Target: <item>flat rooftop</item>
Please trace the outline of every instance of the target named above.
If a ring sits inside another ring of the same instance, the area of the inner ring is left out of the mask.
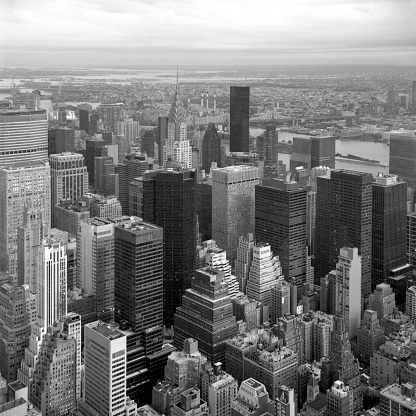
[[[116,339],[120,338],[124,336],[121,332],[112,328],[106,324],[100,324],[97,326],[91,328],[93,329],[105,337],[111,339]]]

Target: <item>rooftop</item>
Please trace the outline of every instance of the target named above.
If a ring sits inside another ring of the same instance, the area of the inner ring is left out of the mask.
[[[91,326],[89,327],[93,329],[105,337],[111,340],[120,338],[124,336],[121,332],[112,328],[108,325],[103,323],[100,323],[96,326]]]
[[[414,393],[412,397],[408,397],[408,395],[403,395],[401,386],[397,384],[393,384],[381,390],[380,395],[385,397],[395,402],[408,409],[415,411],[416,409],[416,401]]]

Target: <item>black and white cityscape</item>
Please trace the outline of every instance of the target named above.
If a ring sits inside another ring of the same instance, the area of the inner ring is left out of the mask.
[[[0,3],[0,416],[416,416],[416,51],[414,47],[416,5],[415,1],[358,1],[296,0],[292,3],[236,1],[204,3],[199,0],[118,2],[83,0],[64,2],[18,0]]]

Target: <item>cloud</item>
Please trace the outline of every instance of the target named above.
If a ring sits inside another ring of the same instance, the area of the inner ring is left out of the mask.
[[[225,61],[227,52],[249,59],[248,51],[252,51],[254,57],[262,53],[280,54],[303,53],[317,51],[321,54],[335,50],[348,52],[352,48],[377,48],[388,47],[415,46],[416,28],[413,21],[416,14],[416,0],[367,1],[327,0],[293,0],[286,2],[275,0],[264,0],[257,2],[250,0],[173,0],[73,0],[69,2],[45,0],[0,0],[0,51],[0,65],[20,61],[46,60],[45,64],[53,65],[53,55],[60,61],[75,60],[74,65],[88,65],[94,65],[93,61],[110,64],[116,59],[122,64],[152,61],[162,64],[167,57],[172,54],[187,56],[190,61],[193,53],[199,54],[204,51]]]

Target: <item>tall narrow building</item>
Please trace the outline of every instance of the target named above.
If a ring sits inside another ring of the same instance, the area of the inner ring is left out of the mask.
[[[248,233],[247,236],[241,236],[238,241],[237,256],[235,264],[235,272],[237,279],[239,283],[239,287],[240,291],[246,294],[246,287],[250,269],[253,256],[253,249],[255,244],[254,237],[253,233]]]
[[[136,215],[151,223],[163,228],[163,256],[164,260],[163,285],[164,324],[170,327],[173,323],[173,318],[176,308],[181,305],[182,297],[186,289],[190,288],[196,263],[196,226],[195,203],[195,193],[196,173],[195,169],[163,170],[148,171],[138,180],[137,193],[139,202]]]
[[[273,255],[269,244],[263,243],[257,243],[253,249],[253,259],[251,265],[246,290],[248,298],[257,300],[267,306],[271,309],[272,304],[271,293],[271,288],[278,283],[279,278],[283,278],[281,265],[278,257]]]
[[[298,182],[273,179],[264,179],[261,185],[256,185],[255,204],[255,237],[257,241],[263,241],[269,243],[273,252],[279,256],[284,277],[289,282],[294,280],[299,290],[306,281],[306,269],[307,251],[306,240],[307,234],[306,225],[307,197],[308,187],[301,186]]]
[[[221,139],[214,124],[210,123],[204,135],[202,142],[202,170],[204,170],[207,175],[210,173],[211,165],[212,161],[216,163],[218,167],[222,167],[221,160],[221,153],[222,155],[221,146]]]
[[[230,152],[249,152],[249,107],[250,91],[249,87],[231,86],[230,89]]]
[[[176,309],[174,324],[175,331],[174,336],[175,347],[180,348],[184,341],[192,336],[198,341],[200,351],[212,362],[225,362],[225,341],[234,337],[237,333],[236,320],[233,314],[231,299],[228,292],[228,286],[224,281],[224,273],[210,267],[206,267],[195,271],[195,277],[192,281],[191,289],[187,289],[182,300],[182,305]]]
[[[55,226],[54,213],[55,205],[59,204],[61,200],[69,200],[73,203],[84,194],[88,192],[88,174],[83,155],[76,153],[65,152],[67,153],[63,153],[50,155],[51,179],[51,218],[52,226]]]
[[[390,135],[389,160],[389,173],[398,176],[399,180],[406,182],[408,186],[416,186],[416,138],[414,134],[398,133]]]
[[[237,254],[238,240],[241,236],[254,232],[254,211],[255,205],[254,201],[255,191],[255,187],[259,182],[259,169],[256,167],[242,165],[213,169],[212,173],[212,237],[217,242],[218,246],[227,251],[231,265],[234,264]]]
[[[380,283],[386,282],[391,271],[406,264],[406,239],[407,235],[406,231],[407,221],[407,186],[405,182],[398,182],[396,175],[383,175],[379,174],[373,184],[372,226],[372,291]]]
[[[115,225],[114,231],[115,237],[115,246],[114,250],[115,260],[115,306],[116,320],[120,322],[127,321],[134,332],[142,332],[156,326],[162,327],[163,323],[163,229],[152,224],[143,222],[140,218],[132,218]]]

